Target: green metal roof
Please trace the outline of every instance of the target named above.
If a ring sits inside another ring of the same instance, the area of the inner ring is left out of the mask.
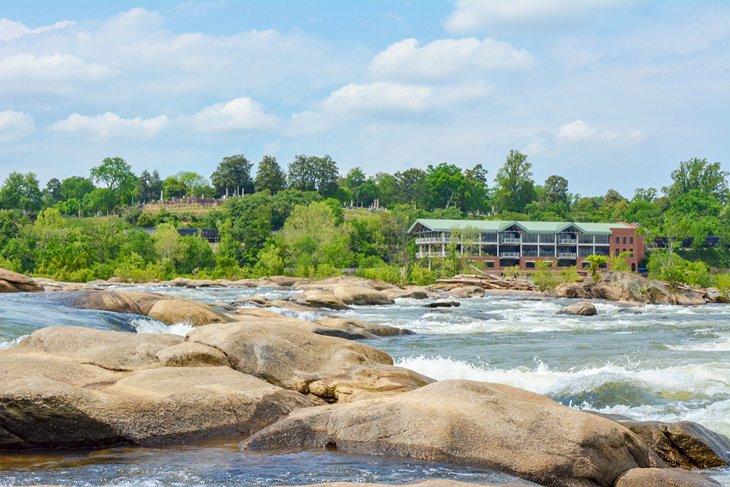
[[[630,224],[622,223],[564,222],[507,221],[493,220],[455,220],[433,219],[417,219],[409,230],[409,234],[419,224],[435,232],[439,232],[470,229],[482,232],[499,232],[514,225],[519,227],[528,233],[558,233],[573,225],[586,234],[611,234],[611,228],[632,228]]]

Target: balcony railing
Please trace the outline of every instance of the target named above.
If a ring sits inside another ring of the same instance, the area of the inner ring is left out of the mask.
[[[431,257],[446,257],[446,252],[437,251],[434,251],[430,252],[418,252],[416,253],[416,257],[420,259],[422,258]]]
[[[577,244],[577,239],[565,238],[560,238],[558,242],[560,244],[566,244],[573,245]]]
[[[518,252],[504,252],[500,253],[500,255],[501,258],[518,258],[520,257],[520,253]]]
[[[561,259],[574,259],[578,256],[577,255],[576,253],[568,253],[562,252],[564,253],[558,253],[558,258]]]
[[[522,241],[520,237],[502,237],[501,239],[501,243],[511,243],[518,244]]]
[[[416,244],[420,244],[441,243],[448,243],[450,239],[443,237],[424,237],[420,238],[416,238]]]

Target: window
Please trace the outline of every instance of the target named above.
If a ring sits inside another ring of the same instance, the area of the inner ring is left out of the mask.
[[[485,261],[485,268],[494,268],[494,261],[488,260],[489,261]]]
[[[622,243],[625,244],[627,243],[627,239],[624,235],[624,237],[622,237]]]
[[[618,244],[620,243],[620,237],[616,236],[615,239],[615,243]]]
[[[527,269],[534,269],[535,267],[535,262],[531,261],[527,261],[525,264]]]
[[[634,239],[632,235],[630,238],[629,236],[629,243],[632,244],[634,243]]]
[[[619,249],[616,249],[615,252],[615,256],[618,256],[620,252]],[[617,238],[618,240],[618,237]]]

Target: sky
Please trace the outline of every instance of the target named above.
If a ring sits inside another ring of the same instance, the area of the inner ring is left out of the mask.
[[[224,155],[243,154],[253,163],[270,154],[285,168],[297,154],[332,156],[343,174],[357,166],[370,175],[447,162],[468,168],[481,163],[493,178],[512,148],[527,154],[538,184],[554,173],[567,178],[571,192],[596,196],[614,188],[629,198],[636,187],[664,187],[680,161],[699,156],[730,170],[730,0],[376,0],[364,1],[316,0],[40,1],[0,1],[0,181],[13,171],[36,173],[43,185],[48,179],[84,175],[106,157],[121,156],[137,171],[157,169],[163,177],[182,171],[196,171],[208,177]]]

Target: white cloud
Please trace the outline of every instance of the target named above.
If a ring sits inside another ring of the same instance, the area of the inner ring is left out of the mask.
[[[459,39],[443,39],[434,41],[421,46],[416,39],[406,39],[393,44],[375,56],[370,65],[371,72],[376,76],[391,78],[424,78],[429,79],[450,78],[456,75],[480,75],[486,71],[496,69],[529,67],[534,64],[534,59],[529,52],[514,47],[509,43],[487,38],[482,41],[474,37]]]
[[[10,110],[0,111],[0,142],[8,143],[19,139],[26,135],[30,134],[34,129],[34,119],[30,114],[23,112]]]
[[[262,105],[249,97],[240,97],[235,99],[206,107],[197,113],[189,117],[183,117],[184,122],[192,126],[195,130],[203,132],[261,130],[273,129],[277,124],[277,118],[273,115],[266,113]]]
[[[87,79],[94,80],[105,77],[111,74],[112,70],[102,65],[91,63],[87,63],[74,55],[64,54],[37,55],[28,53],[23,53],[10,56],[0,59],[0,79],[6,78],[25,79],[41,79],[45,80],[58,79]]]
[[[331,93],[324,101],[323,108],[328,111],[351,113],[416,113],[424,110],[434,90],[429,87],[383,82],[377,82],[369,84],[361,84],[351,83],[344,86]]]
[[[581,120],[576,121],[562,125],[558,131],[557,138],[558,142],[566,144],[597,142],[609,142],[632,143],[640,142],[645,140],[647,136],[643,131],[635,129],[627,131],[600,131]]]
[[[140,117],[130,118],[123,118],[113,112],[107,112],[101,115],[86,116],[75,113],[66,118],[51,125],[51,129],[60,132],[79,134],[102,139],[117,137],[129,137],[133,138],[154,136],[164,129],[169,124],[166,115],[145,119]]]
[[[37,34],[50,31],[62,29],[75,25],[75,22],[66,20],[57,22],[53,24],[39,27],[34,29],[28,27],[22,23],[5,18],[1,18],[0,21],[0,41],[9,41],[30,34]]]
[[[625,0],[458,0],[455,11],[445,20],[444,27],[448,30],[454,32],[473,32],[493,28],[508,28],[517,25],[539,25],[562,24],[568,21],[579,20],[600,9],[625,3]]]

